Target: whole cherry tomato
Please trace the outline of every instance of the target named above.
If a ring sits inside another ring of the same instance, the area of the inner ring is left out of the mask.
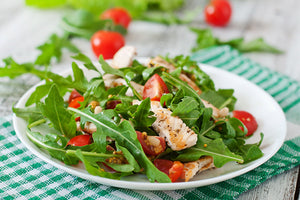
[[[94,53],[98,58],[101,54],[102,55],[104,59],[111,59],[118,50],[125,45],[125,41],[123,36],[119,33],[117,32],[100,30],[93,35],[91,39],[91,45]]]
[[[248,112],[239,110],[235,110],[234,112],[233,110],[233,117],[234,117],[240,120],[245,126],[248,130],[246,136],[250,136],[251,135],[255,132],[258,127],[257,121],[256,120],[253,115]],[[243,128],[242,129],[243,131]]]
[[[107,10],[103,12],[100,16],[100,19],[111,19],[115,24],[120,25],[126,28],[127,29],[131,21],[131,18],[129,13],[123,8],[114,8]]]
[[[92,143],[92,135],[80,135],[76,136],[70,139],[68,143],[67,144],[67,145],[76,146],[84,146]]]
[[[205,7],[205,18],[206,22],[212,25],[219,26],[223,26],[227,25],[230,20],[232,12],[232,10],[230,2],[227,0],[211,0],[209,4]]]
[[[145,99],[149,96],[152,101],[160,101],[161,96],[166,93],[169,93],[169,91],[165,83],[162,79],[158,74],[154,74],[145,84],[143,92],[143,99]]]

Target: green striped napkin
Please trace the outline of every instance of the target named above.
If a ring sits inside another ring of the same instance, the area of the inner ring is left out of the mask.
[[[21,142],[17,137],[13,128],[11,116],[4,118],[0,118],[0,199],[90,199],[193,199],[235,199],[242,193],[260,184],[269,178],[282,172],[292,168],[300,164],[300,137],[285,142],[279,151],[268,161],[259,167],[245,174],[232,179],[211,185],[202,187],[182,190],[170,191],[139,191],[117,188],[104,185],[85,180],[67,173],[43,161],[31,153]],[[299,123],[299,117],[293,109],[299,110],[299,83],[287,77],[256,64],[240,55],[234,50],[226,46],[212,48],[198,52],[192,55],[192,59],[202,62],[214,65],[218,67],[223,68],[243,76],[259,85],[271,94],[279,103],[287,115],[288,119]]]

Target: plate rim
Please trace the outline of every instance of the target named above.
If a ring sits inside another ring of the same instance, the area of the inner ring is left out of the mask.
[[[83,173],[76,169],[76,167],[66,165],[62,163],[58,163],[53,160],[45,155],[45,153],[41,151],[37,151],[36,146],[26,137],[26,133],[22,134],[25,130],[20,130],[18,124],[21,120],[26,121],[13,114],[13,126],[18,137],[24,145],[27,148],[36,156],[48,163],[68,173],[87,180],[107,185],[126,189],[143,190],[171,190],[193,188],[198,187],[205,186],[217,183],[239,176],[248,172],[258,167],[269,160],[281,147],[285,139],[287,132],[287,124],[286,120],[285,115],[278,103],[277,103],[273,97],[261,88],[243,77],[237,75],[231,72],[209,65],[201,63],[198,63],[200,67],[204,72],[209,71],[215,71],[228,75],[233,76],[238,79],[245,81],[249,84],[262,92],[270,98],[280,111],[280,117],[283,117],[284,121],[284,125],[283,129],[285,130],[281,137],[276,140],[277,142],[274,147],[272,153],[265,155],[257,160],[253,161],[254,163],[244,168],[223,175],[205,179],[186,182],[166,183],[157,183],[143,182],[120,180],[111,179],[92,175],[87,173]],[[32,93],[37,86],[43,83],[43,81],[39,82],[26,91],[19,100],[15,107],[20,107],[21,103],[28,99],[28,95]],[[135,58],[140,61],[150,59],[142,57]],[[71,73],[72,69],[67,69],[63,74],[67,72]]]

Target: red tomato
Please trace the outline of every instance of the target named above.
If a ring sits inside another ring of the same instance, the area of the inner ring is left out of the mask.
[[[158,74],[154,74],[146,83],[144,87],[143,94],[143,99],[145,99],[149,97],[153,101],[160,101],[161,96],[166,93],[169,93],[169,91],[165,83],[162,79]]]
[[[81,107],[80,106],[80,103],[78,102],[83,102],[84,101],[84,97],[82,96],[80,96],[75,98],[70,102],[68,107],[77,108]]]
[[[80,135],[76,136],[70,139],[68,143],[67,144],[67,145],[76,146],[84,146],[92,143],[92,135]]]
[[[247,132],[246,136],[249,136],[253,134],[256,130],[258,126],[257,122],[253,115],[245,111],[236,110],[234,111],[233,112],[233,117],[237,118],[238,119],[245,125],[248,130],[248,134]],[[243,131],[243,128],[242,129]]]
[[[155,156],[160,154],[160,153],[164,152],[166,148],[166,144],[164,139],[163,137],[155,136],[148,136],[147,134],[143,133],[139,132],[141,131],[136,131],[137,135],[137,138],[141,144],[142,148],[146,155],[151,155]]]
[[[169,178],[170,178],[172,182],[174,182],[180,177],[183,172],[184,164],[179,161],[174,161],[173,165],[172,166],[169,170]]]
[[[91,45],[94,53],[98,58],[101,54],[102,55],[104,59],[111,59],[118,50],[125,45],[125,41],[123,36],[120,33],[111,31],[105,31],[101,30],[93,34],[91,41]]]
[[[184,164],[179,161],[174,161],[174,162],[169,160],[163,159],[155,159],[153,163],[159,170],[167,174],[171,180],[173,182],[177,181],[179,177],[180,177],[183,172]]]
[[[205,7],[205,18],[206,22],[212,25],[219,26],[223,26],[227,25],[230,20],[232,12],[231,5],[229,1],[227,0],[211,0],[209,4]]]
[[[71,93],[69,97],[68,103],[72,103],[71,102],[74,98],[82,96],[80,93],[79,93],[74,89]]]
[[[121,8],[113,8],[108,10],[107,10],[101,14],[100,18],[103,19],[111,19],[115,24],[120,25],[121,25],[127,29],[131,21],[131,18],[129,14],[125,9]]]
[[[164,159],[155,159],[153,162],[156,167],[157,168],[161,171],[168,175],[169,175],[169,168],[170,170],[173,165],[173,161]]]

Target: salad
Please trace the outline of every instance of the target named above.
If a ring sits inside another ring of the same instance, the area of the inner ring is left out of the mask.
[[[261,140],[254,144],[247,144],[246,139],[256,132],[257,126],[256,120],[250,113],[233,109],[236,101],[233,89],[216,89],[213,80],[201,69],[197,63],[182,55],[173,58],[167,57],[158,57],[152,58],[146,63],[141,63],[135,59],[136,51],[134,47],[125,46],[118,51],[110,62],[105,61],[101,55],[99,61],[101,69],[95,65],[87,56],[80,54],[73,57],[77,60],[83,62],[86,69],[93,74],[92,78],[86,75],[76,62],[71,63],[73,74],[66,77],[50,72],[44,72],[45,82],[37,87],[28,99],[25,108],[12,108],[16,115],[28,121],[28,125],[26,135],[33,143],[53,157],[63,162],[67,165],[76,165],[81,161],[90,174],[107,178],[116,179],[135,174],[145,174],[150,182],[168,182],[189,181],[197,174],[206,170],[221,167],[228,162],[234,162],[241,164],[250,162],[264,156],[259,147],[264,136],[261,132]]]

